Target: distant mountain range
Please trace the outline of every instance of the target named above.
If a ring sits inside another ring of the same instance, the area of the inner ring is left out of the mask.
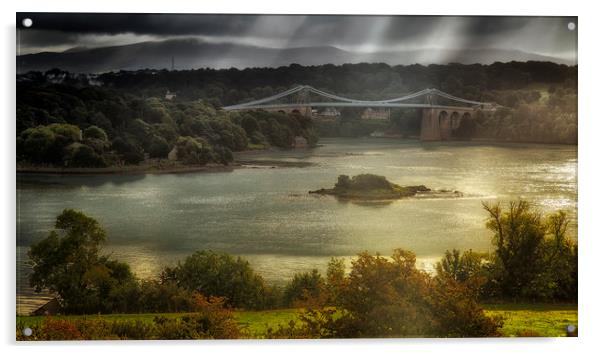
[[[94,48],[78,47],[62,52],[46,52],[17,56],[17,68],[19,73],[35,70],[42,71],[57,68],[73,72],[96,73],[119,70],[154,69],[171,69],[173,56],[176,69],[215,68],[277,67],[297,63],[303,65],[339,64],[366,62],[383,62],[391,65],[426,64],[446,64],[452,62],[466,64],[480,63],[490,64],[496,61],[504,62],[513,61],[549,61],[570,65],[574,63],[562,59],[514,50],[486,49],[441,50],[435,49],[392,51],[382,51],[369,54],[344,50],[331,46],[320,46],[285,48],[275,48],[223,43],[209,43],[193,39],[179,39],[151,42],[144,42],[128,45]]]

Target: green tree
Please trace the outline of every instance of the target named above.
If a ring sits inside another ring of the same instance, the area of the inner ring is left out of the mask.
[[[576,300],[577,282],[576,276],[577,262],[577,246],[566,235],[568,220],[564,212],[559,212],[545,217],[528,202],[521,200],[509,202],[505,211],[500,204],[483,204],[488,214],[487,226],[494,234],[493,241],[495,248],[494,256],[489,267],[487,290],[490,296],[518,299],[551,299],[558,298]]]
[[[192,291],[196,291],[207,296],[216,296],[225,297],[228,305],[235,307],[257,309],[265,307],[264,294],[266,289],[264,280],[254,272],[247,261],[239,257],[235,258],[225,253],[202,250],[195,253],[185,259],[183,263],[179,262],[174,268],[167,268],[166,273],[169,278],[174,279],[179,286]]]
[[[287,327],[282,327],[268,335],[275,337],[308,338],[323,338],[342,337],[347,338],[376,337],[431,336],[456,337],[493,336],[499,335],[500,320],[487,317],[477,300],[477,292],[465,284],[445,275],[433,278],[423,271],[417,269],[415,265],[416,258],[412,252],[396,249],[391,257],[373,256],[364,251],[352,263],[351,271],[348,276],[340,275],[343,270],[340,262],[331,262],[331,271],[328,281],[337,284],[339,293],[335,309],[327,307],[320,309],[311,308],[300,316],[300,325],[293,323]]]
[[[480,253],[470,250],[462,253],[455,249],[451,251],[446,251],[444,256],[441,261],[436,264],[435,268],[438,277],[451,279],[457,282],[463,283],[475,291],[479,291],[487,279],[485,264],[487,260],[488,255],[484,253]]]
[[[176,143],[177,153],[177,158],[186,164],[195,165],[204,165],[213,160],[213,150],[210,144],[204,138],[184,137],[179,137]]]
[[[104,167],[107,165],[105,161],[101,155],[97,154],[95,150],[91,147],[85,144],[77,143],[73,143],[65,148],[64,158],[63,156],[65,166],[70,167]]]
[[[103,129],[93,125],[87,128],[83,131],[83,138],[86,139],[98,139],[103,141],[107,141],[108,139],[106,132]]]
[[[284,291],[284,302],[285,306],[301,305],[305,305],[311,300],[321,302],[323,302],[321,298],[324,293],[325,282],[321,275],[316,268],[309,272],[299,273],[295,274],[292,280],[286,287]]]
[[[101,247],[106,239],[106,232],[96,220],[80,212],[70,209],[65,209],[56,219],[55,230],[51,231],[48,237],[31,246],[28,253],[33,271],[30,277],[31,286],[38,292],[45,289],[57,295],[60,303],[66,313],[88,313],[107,312],[109,303],[106,301],[112,289],[116,287],[135,280],[128,265],[111,260],[106,256],[100,255]]]
[[[334,305],[336,306],[339,302],[339,298],[341,293],[346,285],[345,268],[345,263],[344,259],[332,258],[329,262],[327,267],[326,282],[325,286],[327,295],[327,304]]]

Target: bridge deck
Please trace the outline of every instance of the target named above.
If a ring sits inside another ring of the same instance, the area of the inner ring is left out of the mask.
[[[369,103],[365,102],[361,103],[339,102],[316,102],[314,103],[284,104],[252,105],[254,106],[232,106],[224,107],[225,110],[243,110],[266,109],[291,108],[312,107],[367,107],[374,108],[430,108],[452,110],[473,110],[480,107],[478,106],[471,107],[459,106],[435,105],[428,104],[398,103]]]
[[[225,110],[241,110],[264,109],[293,108],[320,107],[352,107],[395,108],[424,108],[456,110],[472,110],[485,107],[488,103],[469,100],[453,96],[437,89],[425,89],[405,96],[392,99],[371,101],[353,99],[336,95],[319,90],[307,85],[302,85],[279,93],[272,96],[240,104],[224,107]],[[335,100],[332,102],[302,102],[310,100],[308,99],[294,103],[270,103],[293,95],[304,93],[306,98],[309,93],[316,94],[324,98]],[[433,104],[431,98],[436,96],[456,102],[464,104],[464,107],[452,106]],[[423,97],[427,98],[426,103],[401,103],[415,98]]]

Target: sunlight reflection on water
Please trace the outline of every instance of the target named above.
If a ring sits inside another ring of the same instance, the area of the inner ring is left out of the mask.
[[[394,248],[406,248],[417,253],[419,267],[429,270],[445,251],[453,248],[486,251],[490,249],[490,234],[485,228],[481,201],[504,201],[520,197],[532,201],[545,212],[562,208],[567,210],[573,222],[569,231],[576,238],[577,164],[577,146],[512,144],[432,143],[387,139],[324,139],[317,149],[255,153],[244,160],[311,162],[311,166],[268,169],[238,169],[233,172],[134,176],[42,176],[20,175],[18,179],[18,200],[20,211],[18,222],[19,278],[26,279],[27,268],[23,263],[27,246],[49,234],[55,217],[65,208],[77,208],[98,219],[107,230],[109,239],[106,249],[115,257],[131,264],[133,270],[141,277],[153,276],[164,265],[171,265],[198,249],[213,249],[243,256],[270,282],[283,282],[295,272],[314,268],[323,269],[331,256],[349,258],[363,250],[389,255]],[[378,173],[401,185],[425,185],[431,188],[457,190],[463,193],[462,198],[420,198],[381,203],[355,203],[307,194],[309,190],[332,186],[339,174],[355,175],[360,173]],[[35,304],[24,280],[18,290],[25,309]]]

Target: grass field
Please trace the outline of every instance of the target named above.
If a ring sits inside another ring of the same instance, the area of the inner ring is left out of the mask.
[[[553,337],[566,336],[566,328],[569,324],[578,325],[577,306],[573,304],[496,304],[494,305],[484,305],[487,315],[492,316],[501,316],[504,320],[504,325],[502,329],[502,334],[509,337],[527,335],[535,335]],[[276,329],[278,325],[287,326],[290,321],[296,319],[299,309],[279,309],[266,311],[239,311],[234,313],[245,336],[249,338],[262,338],[268,326]],[[159,315],[172,318],[181,316],[185,314],[173,313],[165,314],[129,314],[107,315],[63,316],[69,319],[88,319],[101,318],[108,321],[129,320],[139,320],[152,323],[154,317]],[[40,316],[17,316],[17,322],[25,327],[40,323],[44,318]]]
[[[504,320],[504,325],[502,329],[502,334],[509,337],[514,336],[521,336],[529,332],[535,335],[550,337],[566,336],[566,326],[571,325],[578,326],[577,304],[501,304],[499,305],[485,305],[486,314],[490,316],[502,316]]]

